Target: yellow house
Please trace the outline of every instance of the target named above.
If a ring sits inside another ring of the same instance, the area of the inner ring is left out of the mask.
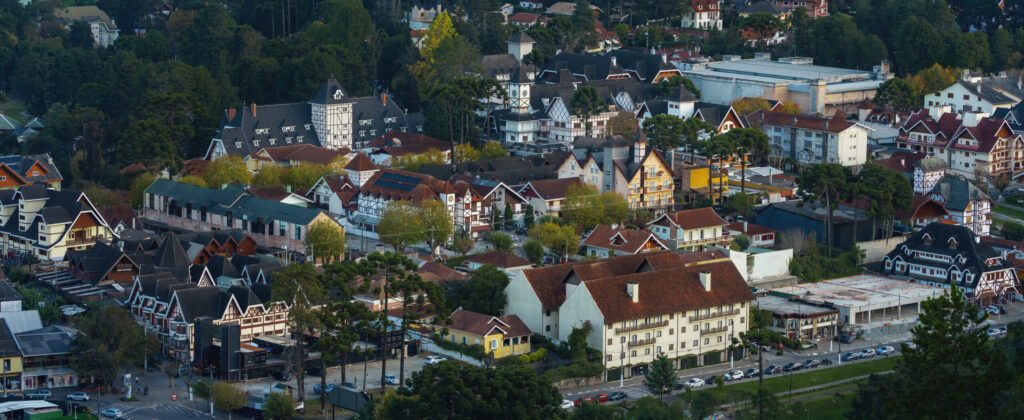
[[[730,181],[727,174],[722,171],[716,171],[709,180],[710,167],[706,165],[700,165],[685,163],[679,163],[675,165],[676,183],[679,187],[681,204],[686,204],[706,197],[710,194],[715,205],[721,204],[719,198],[728,195]]]
[[[646,150],[646,138],[642,136],[634,139],[632,160],[629,166],[630,170],[626,177],[628,181],[627,199],[630,209],[647,208],[667,208],[672,206],[674,202],[674,188],[673,171],[660,153],[655,149]]]
[[[7,324],[6,320],[0,320],[0,361],[0,383],[5,391],[16,391],[21,389],[21,377],[23,370],[22,353],[16,342],[12,333]]]
[[[483,346],[486,352],[496,359],[512,355],[527,354],[531,352],[530,339],[532,333],[517,315],[507,315],[499,317],[464,310],[460,308],[451,315],[452,323],[448,327],[449,333],[443,338],[449,341],[469,345],[479,344]]]

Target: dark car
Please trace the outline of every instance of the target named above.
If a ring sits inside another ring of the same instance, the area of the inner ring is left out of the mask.
[[[711,385],[715,385],[716,383],[716,379],[719,377],[716,375],[712,375],[705,380],[705,383]]]
[[[283,371],[278,371],[273,374],[273,377],[277,380],[282,381],[286,381],[290,380],[290,376],[287,372]]]
[[[617,392],[613,392],[608,395],[608,400],[611,401],[616,401],[625,400],[627,396],[626,395],[626,394],[622,392],[616,391]]]
[[[837,341],[843,344],[849,344],[853,342],[855,337],[851,335],[840,335],[834,337],[834,341]]]
[[[796,362],[790,362],[785,365],[782,367],[783,372],[789,372],[798,370],[802,368],[803,367],[800,363]]]
[[[856,360],[861,358],[861,356],[859,352],[849,352],[842,355],[841,360],[844,361],[851,361]]]
[[[752,368],[745,371],[744,374],[745,377],[753,377],[760,376],[760,371],[756,368]]]
[[[1004,306],[998,306],[999,314],[1006,314],[1007,312],[1007,308]]]
[[[821,364],[819,360],[811,359],[807,359],[803,364],[803,368],[812,368],[817,367]]]
[[[828,358],[823,358],[825,359],[821,359],[820,363],[824,366],[828,366],[833,364],[832,360]]]
[[[767,375],[772,375],[776,373],[777,373],[780,368],[778,365],[773,364],[764,369],[764,374]]]
[[[672,387],[676,390],[680,390],[684,389],[686,385],[684,381],[680,379],[677,379]]]

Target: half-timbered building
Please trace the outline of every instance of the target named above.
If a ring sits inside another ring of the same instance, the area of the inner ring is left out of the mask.
[[[932,223],[913,234],[884,257],[882,261],[882,269],[884,273],[905,278],[918,283],[947,288],[954,284],[964,289],[965,297],[980,304],[987,304],[1014,298],[1020,293],[1020,283],[1013,264],[988,244],[980,241],[980,237],[966,227],[940,223]]]
[[[977,235],[986,236],[990,234],[992,219],[992,209],[994,202],[988,195],[969,180],[962,176],[946,176],[938,181],[928,193],[928,197],[944,205],[952,220],[968,228]]]
[[[976,111],[957,114],[935,108],[922,110],[910,115],[908,119],[900,128],[896,143],[899,148],[927,153],[941,159],[948,164],[951,171],[972,179],[978,175],[990,177],[1008,173],[1013,174],[1024,168],[1024,139],[1012,130],[1011,126],[1003,119],[989,117],[988,113]]]
[[[0,248],[4,254],[17,253],[29,253],[42,260],[63,261],[68,251],[89,249],[98,241],[110,240],[114,238],[114,234],[100,213],[84,193],[72,190],[54,190],[50,184],[37,183],[20,187],[16,190],[0,190]]]

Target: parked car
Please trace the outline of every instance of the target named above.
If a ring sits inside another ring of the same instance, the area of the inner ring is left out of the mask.
[[[717,384],[716,383],[717,375],[713,375],[705,379],[705,383],[711,385]]]
[[[790,372],[795,371],[800,369],[804,366],[803,365],[797,362],[790,362],[783,366],[783,372]]]
[[[431,355],[426,358],[426,362],[425,363],[429,365],[437,364],[444,361],[449,360],[445,357],[441,356]]]
[[[802,363],[803,367],[804,368],[808,368],[806,369],[818,367],[820,365],[820,361],[815,359],[809,359]]]
[[[990,305],[985,308],[985,311],[990,315],[997,315],[999,314],[999,310],[998,306],[992,305]]]
[[[52,395],[51,391],[47,389],[40,389],[26,394],[25,397],[28,399],[46,399],[51,397]]]
[[[574,405],[578,406],[582,405],[584,403],[595,403],[594,398],[587,396],[583,396],[585,397],[581,397],[574,401]]]
[[[893,354],[895,351],[894,347],[890,346],[883,346],[876,350],[876,354],[879,355],[886,355]]]
[[[772,375],[776,373],[780,370],[780,366],[773,364],[772,364],[765,368],[764,373],[766,375]]]
[[[528,233],[528,229],[524,227],[514,230],[517,235],[525,235]]]
[[[727,381],[731,381],[741,379],[744,377],[742,371],[738,370],[734,370],[734,371],[729,372],[724,375],[724,380]]]
[[[573,408],[575,405],[573,401],[569,400],[563,400],[561,404],[561,409],[566,410]]]
[[[1000,305],[999,307],[998,305],[999,313],[1002,314],[1006,314],[1007,312],[1007,308],[1004,306]]]
[[[347,388],[351,388],[353,389],[360,390],[360,389],[355,383],[351,382],[345,382],[341,385]]]
[[[756,368],[751,368],[744,372],[744,376],[747,377],[753,377],[760,376],[760,371]]]
[[[820,360],[820,362],[822,366],[828,366],[833,364],[832,360],[829,358],[825,358]]]
[[[332,390],[338,386],[338,384],[332,383],[327,384],[325,390],[319,383],[314,385],[313,389],[314,393],[319,394],[324,394],[328,393]]]
[[[609,398],[608,394],[600,393],[601,394],[597,394],[594,398],[598,403],[603,403],[608,402]]]
[[[872,348],[866,348],[861,351],[861,357],[866,358],[870,358],[875,356],[875,350]]]
[[[855,353],[853,352],[849,352],[842,355],[841,360],[844,361],[851,361],[856,360],[861,358],[861,354],[859,352]]]
[[[834,340],[839,342],[843,344],[849,344],[853,342],[855,337],[850,335],[842,335],[834,337]]]
[[[692,378],[683,384],[689,388],[695,388],[703,386],[705,383],[704,379],[698,378]]]
[[[999,328],[990,328],[985,332],[988,334],[989,338],[997,338],[1000,336],[1000,332]]]
[[[917,345],[914,343],[910,341],[908,341],[903,343],[903,345],[907,347],[906,348],[911,350],[915,350],[917,349]]]
[[[627,396],[624,392],[616,391],[617,392],[613,392],[608,395],[608,400],[611,401],[616,401],[625,400]]]
[[[106,408],[101,411],[100,414],[101,417],[120,418],[122,414],[121,410],[117,408]]]
[[[285,371],[277,371],[272,374],[273,377],[277,380],[282,381],[286,381],[290,380],[290,375]]]
[[[1003,325],[1005,326],[1001,326],[1000,329],[1001,335],[1005,336],[1007,333],[1007,326]]]
[[[75,392],[74,393],[68,394],[67,398],[68,400],[77,401],[89,401],[89,398],[86,392]]]
[[[385,374],[384,377],[385,379],[385,383],[389,385],[398,385],[400,384],[399,380],[395,375],[389,374]]]

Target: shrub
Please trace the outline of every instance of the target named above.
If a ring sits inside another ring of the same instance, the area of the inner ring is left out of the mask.
[[[578,361],[546,372],[541,376],[548,382],[555,382],[571,378],[580,378],[600,375],[604,369],[602,363],[595,361]]]
[[[433,337],[434,344],[443,349],[455,351],[480,360],[487,359],[488,355],[483,345],[477,344],[464,344],[453,342],[446,340],[439,335],[435,334]]]

